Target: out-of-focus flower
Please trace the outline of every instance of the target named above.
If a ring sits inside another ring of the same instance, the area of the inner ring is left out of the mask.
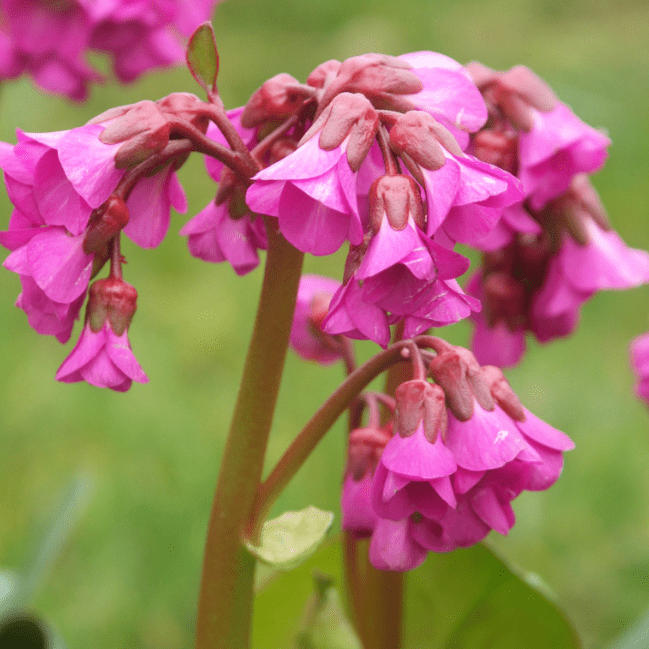
[[[340,359],[343,353],[340,342],[322,330],[321,326],[323,320],[327,314],[332,296],[340,286],[340,282],[330,278],[314,275],[303,275],[300,280],[290,336],[290,345],[302,358],[324,364],[328,364]]]
[[[631,364],[637,379],[635,390],[637,396],[643,400],[649,405],[649,333],[646,333],[633,340],[630,346],[630,350]]]
[[[41,88],[79,101],[87,98],[89,82],[102,80],[100,75],[85,62],[84,55],[89,48],[112,55],[116,76],[123,82],[132,81],[148,70],[184,62],[183,41],[202,23],[209,19],[217,0],[201,0],[194,2],[183,2],[179,0],[119,0],[108,2],[95,2],[87,0],[61,0],[46,2],[39,0],[0,0],[2,20],[0,27],[0,78],[14,78],[23,73],[29,74]]]

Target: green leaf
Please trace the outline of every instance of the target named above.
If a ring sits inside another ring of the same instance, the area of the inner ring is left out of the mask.
[[[288,572],[280,572],[266,582],[263,589],[255,598],[252,645],[254,649],[285,649],[292,647],[296,633],[300,630],[303,620],[304,604],[313,591],[312,573],[316,570],[329,574],[340,584],[342,579],[342,554],[341,545],[338,539],[324,542],[318,550],[301,565],[295,569]]]
[[[189,70],[199,85],[209,93],[214,91],[218,73],[219,63],[218,53],[213,28],[209,21],[199,26],[190,37],[186,54],[186,59]]]
[[[557,605],[545,596],[548,587],[542,588],[543,594],[536,586],[540,578],[533,575],[520,575],[483,545],[479,544],[471,548],[457,550],[447,554],[431,554],[420,568],[409,574],[407,584],[407,616],[404,649],[428,649],[441,646],[446,649],[544,649],[572,649],[581,646],[577,635]]]
[[[316,571],[313,576],[315,583],[315,591],[310,597],[306,607],[304,628],[296,637],[298,649],[363,649],[361,644],[343,609],[339,594],[333,586],[333,578]]]
[[[261,534],[261,541],[259,546],[255,546],[247,540],[245,544],[249,551],[261,561],[276,568],[287,570],[297,566],[314,553],[323,540],[333,521],[334,516],[332,512],[326,512],[312,506],[297,512],[287,512],[276,518],[264,523]]]

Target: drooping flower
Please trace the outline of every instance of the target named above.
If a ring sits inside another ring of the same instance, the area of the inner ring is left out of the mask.
[[[91,287],[84,327],[78,342],[57,372],[56,379],[66,383],[85,381],[97,387],[107,387],[120,392],[128,390],[134,380],[141,383],[148,383],[148,378],[133,355],[128,338],[128,328],[136,308],[137,293],[133,287],[120,280],[110,278],[96,281]]]
[[[322,331],[322,321],[327,314],[332,297],[341,283],[331,278],[314,275],[303,275],[300,280],[290,335],[290,345],[302,358],[324,364],[331,364],[342,357],[342,349],[339,341]]]
[[[449,346],[432,361],[430,369],[436,385],[420,379],[407,382],[398,387],[395,433],[382,452],[371,484],[371,503],[379,520],[374,526],[370,548],[370,559],[376,568],[391,570],[408,570],[420,564],[428,551],[444,552],[478,543],[493,529],[506,535],[516,520],[510,503],[524,490],[545,490],[556,481],[563,467],[562,453],[574,446],[567,436],[539,419],[522,406],[499,370],[494,367],[479,367],[475,359],[465,350]]]
[[[472,343],[474,352],[481,363],[507,367],[517,364],[525,351],[525,333],[529,331],[541,342],[569,335],[577,326],[581,306],[598,291],[627,289],[649,282],[649,253],[627,247],[617,233],[606,226],[606,216],[598,196],[584,174],[574,178],[568,191],[548,204],[540,217],[548,230],[542,235],[519,235],[505,248],[483,254],[483,270],[472,277],[466,290],[482,301],[483,311],[472,316],[476,326]]]

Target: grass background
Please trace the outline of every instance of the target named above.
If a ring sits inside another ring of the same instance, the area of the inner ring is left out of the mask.
[[[24,571],[26,556],[72,476],[81,471],[94,483],[91,499],[35,605],[54,622],[71,647],[178,649],[191,646],[204,534],[221,453],[250,331],[262,272],[238,279],[229,267],[208,265],[191,258],[177,233],[186,217],[175,215],[169,235],[156,251],[144,251],[125,241],[126,277],[139,291],[139,308],[129,338],[151,382],[122,395],[81,384],[57,384],[52,377],[74,342],[62,348],[54,339],[41,337],[28,328],[23,312],[11,307],[20,286],[14,273],[0,272],[2,307],[0,394],[0,566]],[[649,4],[639,1],[585,0],[385,1],[355,0],[229,0],[217,9],[214,22],[221,60],[219,87],[227,107],[239,106],[267,77],[285,71],[302,80],[321,61],[375,51],[396,54],[423,49],[437,50],[464,62],[476,59],[498,70],[525,63],[546,79],[584,121],[607,129],[613,142],[606,168],[594,179],[618,231],[631,246],[649,248],[647,209],[649,156]],[[542,347],[532,344],[524,363],[507,376],[529,409],[572,436],[578,448],[568,456],[562,480],[546,494],[523,494],[515,503],[518,522],[507,538],[489,538],[504,556],[537,573],[552,587],[589,648],[606,646],[649,606],[649,412],[633,396],[627,349],[629,340],[649,328],[649,291],[644,287],[630,292],[598,294],[583,310],[582,325],[574,337]],[[113,83],[93,89],[90,102],[80,106],[38,93],[26,79],[4,85],[0,102],[0,139],[14,143],[16,125],[27,131],[52,131],[76,126],[109,107],[179,91],[198,92],[187,70],[155,74],[126,89]],[[340,379],[340,370],[307,364],[289,356],[268,457],[270,465]],[[337,511],[344,430],[339,426],[329,434],[277,504],[276,512],[312,504]],[[197,156],[181,172],[192,216],[210,200],[215,190]],[[341,277],[344,255],[307,259],[306,270]],[[453,342],[466,342],[469,329],[462,323],[442,333]],[[8,219],[10,207],[4,191],[0,200],[2,219]],[[359,356],[370,356],[373,346],[360,343]]]

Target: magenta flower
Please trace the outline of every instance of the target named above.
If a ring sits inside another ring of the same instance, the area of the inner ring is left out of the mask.
[[[116,335],[107,321],[99,331],[94,332],[88,323],[84,326],[81,336],[77,344],[56,373],[56,380],[67,383],[85,381],[97,387],[107,387],[120,392],[127,391],[134,380],[141,383],[148,383],[148,378],[133,355],[126,330],[120,335]]]
[[[551,200],[564,193],[569,187],[574,176],[581,173],[592,173],[601,168],[607,156],[607,148],[610,144],[610,140],[600,132],[584,123],[564,104],[558,103],[551,112],[543,112],[532,109],[534,124],[528,132],[521,132],[519,136],[518,169],[518,177],[522,182],[532,210],[539,210]]]
[[[524,490],[546,490],[557,480],[563,467],[563,452],[575,447],[570,439],[523,408],[500,372],[491,366],[479,369],[472,356],[450,350],[437,356],[431,367],[437,386],[422,380],[401,384],[397,396],[396,433],[384,448],[373,478],[371,489],[372,506],[380,520],[374,527],[370,548],[370,558],[375,568],[392,570],[408,570],[420,564],[428,551],[444,552],[478,543],[492,529],[506,535],[516,521],[510,502]]]
[[[236,218],[230,216],[228,203],[217,205],[211,201],[205,208],[183,226],[179,234],[188,237],[188,247],[192,256],[213,263],[228,261],[238,275],[245,275],[258,266],[259,262],[258,249],[267,249],[267,240],[265,227],[262,218],[248,213]]]
[[[148,70],[180,63],[185,59],[182,37],[189,37],[200,24],[210,19],[214,7],[219,0],[199,0],[195,2],[184,2],[180,0],[168,0],[161,2],[154,0],[141,1],[123,0],[109,3],[88,3],[93,25],[88,47],[111,54],[113,60],[115,73],[122,82],[131,82]]]
[[[133,355],[127,334],[128,329],[136,308],[137,293],[133,287],[118,279],[111,277],[96,282],[91,286],[86,315],[86,321],[80,338],[76,345],[57,372],[56,379],[67,383],[85,381],[97,387],[107,387],[120,392],[128,390],[134,380],[141,383],[148,383],[148,378]]]
[[[530,331],[541,342],[569,335],[578,323],[581,306],[599,290],[618,290],[636,287],[649,281],[649,253],[629,248],[613,230],[605,226],[606,217],[597,195],[585,176],[580,174],[573,179],[570,189],[550,203],[544,215],[548,224],[553,222],[560,233],[553,242],[548,235],[517,237],[507,247],[483,255],[484,272],[473,276],[467,287],[468,292],[482,301],[483,311],[473,317],[476,327],[471,347],[481,363],[507,367],[517,364],[525,351],[525,332]]]
[[[300,250],[317,255],[326,255],[334,252],[347,240],[356,246],[363,241],[363,227],[359,214],[356,191],[357,173],[371,146],[378,124],[378,116],[369,101],[359,94],[342,93],[335,98],[328,108],[305,136],[306,140],[296,151],[253,176],[254,184],[247,190],[246,201],[251,211],[278,217],[279,227],[285,238]]]
[[[300,280],[294,315],[290,335],[290,345],[302,358],[324,364],[331,364],[342,357],[342,349],[339,341],[322,331],[322,321],[327,314],[332,296],[340,286],[340,282],[330,278],[314,275],[303,275]]]
[[[637,379],[635,390],[636,395],[649,405],[649,333],[646,333],[632,340],[630,347],[630,352],[631,364]]]
[[[214,6],[218,0],[203,0],[189,3],[176,0],[117,0],[113,2],[89,2],[85,0],[67,0],[63,2],[43,2],[39,0],[1,0],[0,11],[3,18],[0,34],[0,78],[14,78],[23,73],[29,74],[41,88],[80,101],[87,97],[89,82],[101,80],[101,76],[83,60],[86,50],[93,49],[110,54],[113,58],[115,73],[122,82],[132,81],[149,69],[164,67],[184,61],[183,38],[189,37],[196,27],[210,18]]]
[[[397,57],[413,66],[411,71],[422,81],[423,87],[418,93],[404,97],[411,107],[428,113],[450,130],[462,149],[466,149],[469,141],[469,134],[478,131],[488,119],[487,109],[483,99],[467,70],[458,62],[442,54],[426,51],[403,54]]]
[[[3,18],[0,34],[0,78],[14,78],[24,73],[29,74],[38,85],[45,90],[65,95],[79,102],[87,97],[87,87],[90,81],[97,81],[101,77],[84,61],[83,56],[89,44],[93,21],[85,3],[74,1],[59,3],[56,7],[51,3],[45,3],[39,0],[1,0],[0,9]]]

